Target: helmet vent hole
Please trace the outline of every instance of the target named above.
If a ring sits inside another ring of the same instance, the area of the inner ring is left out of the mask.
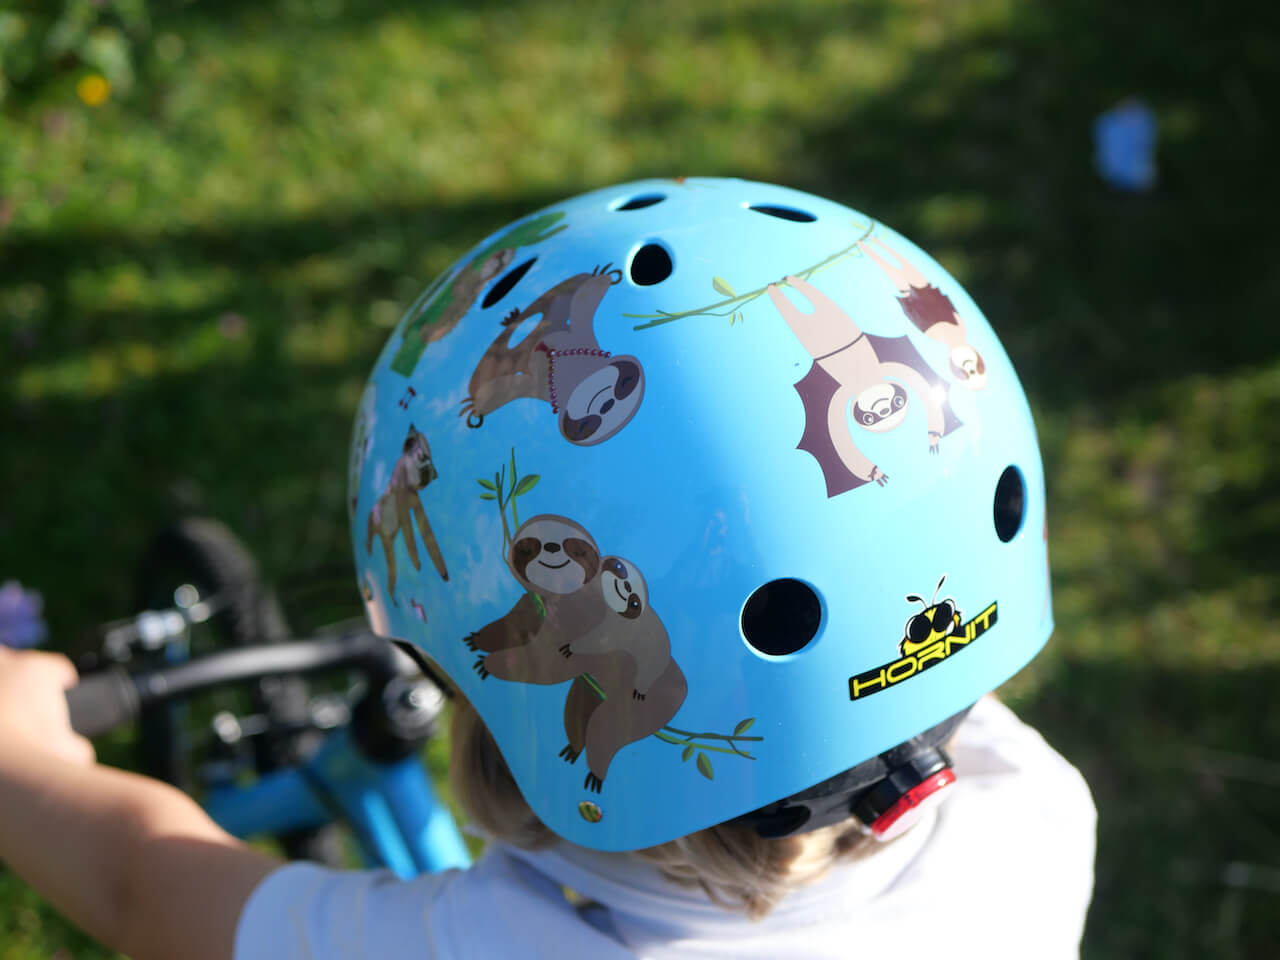
[[[747,600],[741,615],[741,627],[743,635],[749,645],[758,652],[772,656],[781,656],[797,652],[810,643],[817,634],[822,616],[821,604],[812,587],[796,579],[784,578],[771,581],[756,589]]]
[[[1002,542],[1008,543],[1017,535],[1023,524],[1026,504],[1025,487],[1022,475],[1016,466],[1009,465],[1003,472],[997,484],[994,498],[993,511],[994,524],[997,535]]]
[[[673,273],[673,262],[670,254],[664,246],[658,243],[650,242],[640,247],[632,257],[629,267],[629,276],[633,283],[642,286],[655,285],[668,278]]]
[[[654,193],[634,196],[612,207],[614,211],[629,211],[641,209],[661,203],[666,198],[664,194]]]
[[[533,257],[509,271],[491,288],[482,301],[482,309],[490,307],[505,297],[532,267],[538,257]]]
[[[781,219],[797,222],[814,222],[817,218],[812,213],[794,208],[775,205],[755,204],[748,207],[752,211]]]

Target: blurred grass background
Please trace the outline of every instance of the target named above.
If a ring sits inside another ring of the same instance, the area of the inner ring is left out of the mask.
[[[225,520],[249,541],[272,576],[303,582],[349,563],[343,499],[348,428],[367,370],[402,310],[425,284],[483,234],[541,205],[608,182],[649,175],[735,175],[787,184],[838,199],[888,222],[936,254],[982,304],[1020,370],[1042,434],[1048,480],[1058,633],[1045,654],[1003,691],[1090,779],[1100,812],[1097,889],[1083,948],[1086,958],[1272,958],[1280,954],[1280,598],[1280,353],[1276,104],[1280,96],[1280,15],[1267,3],[956,0],[527,3],[280,0],[266,3],[72,0],[0,6],[0,424],[0,573],[43,591],[57,645],[72,650],[93,623],[131,612],[131,564],[148,535],[178,508],[197,506]],[[1160,119],[1159,186],[1147,194],[1121,194],[1092,170],[1091,119],[1126,96],[1143,97]],[[108,956],[60,920],[14,877],[0,872],[0,960]]]

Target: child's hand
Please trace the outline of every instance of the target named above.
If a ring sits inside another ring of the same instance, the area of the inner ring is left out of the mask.
[[[20,749],[55,755],[70,761],[86,765],[94,763],[95,755],[92,743],[72,730],[64,691],[78,683],[78,675],[70,660],[59,654],[30,651],[16,651],[0,646],[0,750],[7,752]]]

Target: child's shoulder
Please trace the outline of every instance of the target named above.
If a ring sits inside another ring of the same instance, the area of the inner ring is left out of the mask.
[[[985,790],[998,789],[1007,791],[1024,790],[1042,792],[1050,784],[1065,792],[1062,800],[1076,810],[1092,814],[1092,801],[1084,778],[1076,768],[1050,745],[1038,730],[1019,718],[1011,708],[991,694],[976,703],[947,747],[960,780]]]
[[[951,798],[941,808],[927,844],[899,882],[899,890],[913,889],[912,902],[922,898],[985,941],[989,956],[1012,956],[1033,942],[1044,945],[1044,956],[1074,956],[1092,893],[1096,813],[1088,786],[1079,771],[1047,743],[1043,736],[993,697],[986,697],[975,706],[948,747],[958,778]]]
[[[357,960],[364,957],[411,956],[421,959],[512,955],[540,957],[589,955],[610,960],[618,953],[619,945],[583,922],[556,883],[497,846],[466,871],[453,870],[404,881],[387,871],[340,871],[305,863],[292,863],[275,871],[257,888],[242,912],[236,935],[235,960]]]

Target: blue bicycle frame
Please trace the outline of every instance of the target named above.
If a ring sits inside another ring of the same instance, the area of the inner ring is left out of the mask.
[[[358,841],[367,867],[386,867],[402,878],[469,865],[472,859],[450,812],[433,789],[419,755],[430,734],[430,715],[409,713],[424,722],[399,727],[387,710],[390,669],[385,642],[361,632],[323,640],[280,643],[225,651],[185,661],[186,650],[167,651],[165,667],[133,674],[118,666],[84,678],[66,696],[74,730],[91,737],[136,719],[146,705],[169,704],[184,713],[187,695],[223,684],[362,662],[373,687],[361,702],[374,705],[362,713],[358,704],[349,724],[329,731],[317,749],[295,765],[263,773],[250,785],[237,785],[231,772],[208,786],[205,808],[213,820],[237,837],[287,834],[337,823],[350,825]],[[410,682],[395,702],[427,711]],[[355,733],[357,727],[366,732],[363,747]]]
[[[335,820],[349,824],[360,842],[366,866],[385,866],[402,878],[469,865],[472,859],[450,812],[435,793],[419,759],[411,758],[385,765],[368,761],[356,748],[347,729],[335,731],[303,766],[267,773],[252,785],[241,787],[230,784],[211,787],[204,804],[212,819],[233,835],[243,838],[259,834],[273,834],[322,826]]]

